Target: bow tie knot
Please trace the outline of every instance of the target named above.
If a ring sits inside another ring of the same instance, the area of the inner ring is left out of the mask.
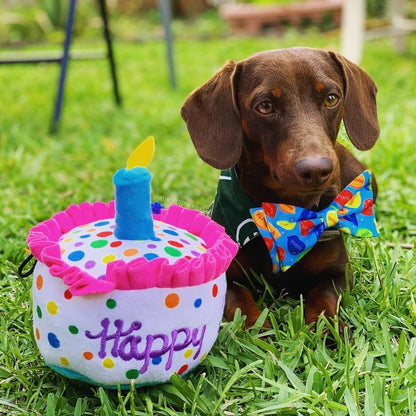
[[[334,228],[346,233],[359,237],[370,237],[379,235],[373,209],[374,202],[371,187],[371,172],[367,170],[352,181],[334,200],[328,207],[318,212],[290,205],[283,204],[263,203],[262,207],[250,209],[254,221],[269,250],[272,259],[274,272],[285,271],[304,256],[316,243],[326,228]]]

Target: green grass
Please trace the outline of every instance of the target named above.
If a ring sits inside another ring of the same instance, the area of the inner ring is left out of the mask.
[[[17,279],[17,267],[27,255],[25,239],[31,227],[73,203],[113,199],[112,176],[140,141],[149,135],[155,135],[157,150],[150,168],[154,176],[152,185],[154,199],[206,210],[214,195],[218,173],[198,159],[179,114],[180,108],[188,93],[203,82],[228,59],[240,59],[258,50],[298,45],[338,48],[338,35],[309,32],[303,35],[290,32],[282,38],[180,40],[174,45],[179,88],[173,91],[168,85],[163,43],[158,41],[134,44],[116,44],[123,103],[120,109],[113,105],[107,65],[104,61],[70,63],[64,114],[59,136],[48,135],[57,71],[56,66],[0,66],[1,99],[0,104],[0,228],[0,414],[15,415],[275,415],[416,415],[416,301],[414,296],[416,283],[415,251],[402,249],[400,244],[413,244],[416,233],[415,161],[416,101],[416,38],[409,39],[410,56],[402,57],[393,51],[388,40],[367,41],[362,65],[379,85],[379,117],[382,131],[380,140],[372,151],[359,155],[372,168],[378,179],[380,192],[376,209],[382,236],[372,241],[348,240],[355,277],[355,286],[340,305],[340,318],[354,328],[353,343],[343,342],[337,334],[336,323],[319,322],[317,334],[310,332],[303,319],[303,303],[296,300],[274,298],[269,294],[259,303],[274,326],[267,338],[256,328],[244,332],[242,316],[221,325],[218,341],[205,361],[185,378],[174,377],[171,384],[120,392],[110,391],[65,379],[45,366],[36,348],[31,327],[30,279]],[[329,347],[320,332],[326,324],[332,330],[335,347]]]

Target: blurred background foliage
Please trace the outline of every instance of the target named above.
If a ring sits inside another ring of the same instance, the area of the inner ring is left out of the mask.
[[[61,43],[63,39],[68,0],[1,0],[0,5],[0,47],[17,47],[30,44],[49,43]],[[134,41],[163,36],[158,9],[158,0],[106,0],[111,14],[111,26],[118,39],[129,41]],[[228,27],[218,16],[216,7],[220,4],[231,0],[172,0],[172,5],[175,18],[173,25],[175,36],[188,37],[191,29],[197,25],[199,37],[220,37],[228,34]],[[86,40],[93,40],[100,37],[101,22],[95,0],[84,0],[78,2],[74,32],[76,36]],[[367,13],[369,18],[378,20],[377,25],[383,24],[383,19],[387,18],[389,0],[367,0]],[[285,3],[303,0],[239,0],[240,2],[258,4]],[[410,0],[410,10],[416,10],[416,0]]]

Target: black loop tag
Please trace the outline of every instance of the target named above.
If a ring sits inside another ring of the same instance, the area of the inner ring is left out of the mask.
[[[18,270],[18,274],[21,278],[25,278],[31,275],[33,272],[37,261],[36,258],[32,266],[26,271],[23,270],[28,266],[28,265],[34,257],[31,253],[22,263],[19,267]]]

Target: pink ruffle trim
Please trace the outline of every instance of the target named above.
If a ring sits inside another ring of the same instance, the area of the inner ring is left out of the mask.
[[[79,205],[71,205],[65,211],[57,213],[51,218],[38,224],[30,230],[27,240],[30,249],[35,258],[46,265],[52,275],[63,279],[64,283],[68,285],[73,295],[83,295],[95,293],[105,293],[115,289],[126,290],[146,289],[151,287],[170,288],[193,286],[205,283],[214,279],[225,272],[238,250],[238,246],[224,231],[223,227],[219,225],[198,211],[172,205],[167,209],[163,209],[160,214],[153,214],[154,219],[182,228],[204,240],[208,248],[207,252],[190,260],[182,258],[172,264],[165,258],[157,258],[150,261],[144,258],[138,258],[128,263],[118,260],[107,264],[106,280],[98,280],[83,270],[75,266],[70,266],[61,259],[61,253],[58,241],[61,236],[75,227],[96,221],[113,218],[115,214],[114,201],[109,203],[99,202],[91,204],[86,202]]]

